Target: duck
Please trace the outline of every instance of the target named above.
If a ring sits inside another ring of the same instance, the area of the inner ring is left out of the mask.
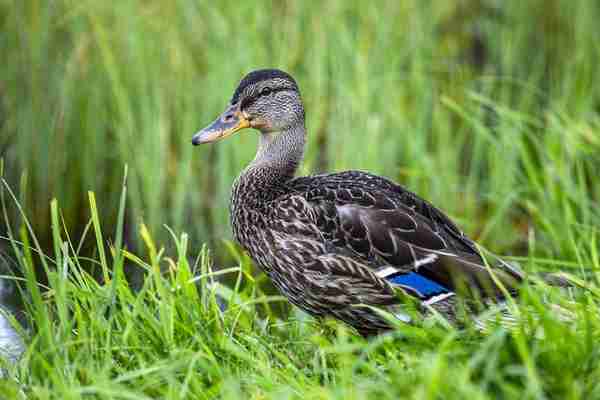
[[[318,319],[333,318],[344,322],[366,337],[392,330],[396,319],[402,323],[412,323],[411,304],[416,305],[417,314],[437,313],[449,321],[456,321],[459,310],[470,310],[469,304],[496,303],[516,295],[525,276],[517,266],[499,259],[489,264],[479,247],[441,210],[409,190],[387,178],[357,170],[296,177],[296,172],[303,159],[306,141],[305,111],[298,84],[290,74],[278,69],[261,69],[250,72],[242,78],[225,110],[216,120],[193,136],[192,145],[215,143],[248,128],[259,131],[257,151],[254,158],[233,183],[229,210],[233,237],[282,294],[294,305]]]

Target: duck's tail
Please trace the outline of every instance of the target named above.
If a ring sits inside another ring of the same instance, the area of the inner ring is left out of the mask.
[[[428,314],[438,314],[451,324],[461,327],[471,324],[459,315],[469,314],[466,319],[470,320],[475,329],[483,333],[490,332],[496,328],[501,327],[511,330],[518,327],[523,318],[536,320],[540,318],[540,311],[519,303],[518,298],[514,297],[485,301],[480,307],[474,306],[468,302],[460,301],[458,297],[454,296],[447,298],[440,302],[429,304],[424,304],[428,310]],[[537,280],[541,285],[546,284],[553,287],[569,289],[578,287],[585,288],[585,285],[576,278],[564,272],[551,273],[536,274],[532,280]],[[572,321],[576,318],[575,314],[568,305],[570,301],[565,299],[567,307],[555,303],[543,296],[543,301],[549,312],[557,319],[565,323]],[[510,265],[515,269],[519,266]]]
[[[580,287],[581,285],[575,277],[564,272],[539,272],[534,275],[526,274],[518,262],[514,261],[506,261],[501,257],[488,251],[484,252],[486,259],[491,261],[494,265],[505,271],[510,273],[514,276],[518,276],[522,280],[533,279],[538,278],[548,285],[556,287],[561,287],[565,288],[574,287]]]

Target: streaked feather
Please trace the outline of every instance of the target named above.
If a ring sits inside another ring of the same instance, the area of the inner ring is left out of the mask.
[[[234,237],[271,279],[276,287],[294,304],[317,317],[331,316],[347,323],[366,336],[390,328],[389,323],[374,307],[389,310],[405,323],[411,319],[401,311],[400,290],[422,305],[422,312],[436,311],[451,321],[455,319],[457,298],[476,298],[493,304],[514,293],[523,276],[518,268],[501,260],[487,265],[478,248],[444,213],[423,199],[390,180],[361,171],[352,171],[295,178],[294,174],[302,159],[305,143],[305,114],[297,83],[290,75],[278,69],[252,71],[241,80],[225,113],[211,125],[194,136],[193,144],[215,141],[246,125],[262,130],[256,157],[235,182],[232,192],[230,211]]]
[[[498,288],[475,245],[440,211],[414,194],[383,178],[357,171],[298,178],[287,181],[270,193],[261,192],[261,202],[254,200],[251,208],[247,204],[248,193],[256,193],[258,189],[246,187],[251,183],[259,187],[261,175],[251,173],[235,185],[232,203],[232,221],[236,238],[267,273],[279,289],[296,305],[314,315],[321,316],[331,315],[348,323],[366,335],[386,328],[386,321],[367,308],[353,307],[356,303],[391,308],[399,302],[394,290],[399,289],[423,302],[427,306],[436,306],[451,320],[455,311],[451,298],[457,290],[477,293],[480,298],[502,298],[503,294]],[[523,278],[515,268],[493,268],[497,279],[511,290]]]

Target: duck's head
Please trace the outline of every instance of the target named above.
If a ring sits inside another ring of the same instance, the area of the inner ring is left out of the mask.
[[[251,72],[242,79],[225,111],[211,124],[194,135],[192,141],[193,145],[215,142],[245,128],[254,128],[259,130],[263,133],[278,132],[287,130],[299,124],[304,124],[304,111],[298,86],[294,79],[286,72],[276,69],[264,69]]]

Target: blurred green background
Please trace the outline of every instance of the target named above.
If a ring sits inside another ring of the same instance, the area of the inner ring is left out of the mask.
[[[124,168],[128,164],[129,192],[125,231],[127,247],[136,248],[138,223],[145,222],[157,238],[169,235],[164,225],[190,233],[194,248],[209,242],[217,254],[223,255],[221,240],[230,238],[228,219],[229,188],[236,176],[254,155],[257,133],[249,130],[215,146],[192,148],[191,135],[222,111],[242,75],[255,68],[276,67],[289,71],[298,81],[305,101],[309,142],[302,174],[333,170],[364,169],[390,177],[429,200],[451,215],[468,234],[496,252],[581,260],[593,257],[600,210],[600,87],[598,83],[600,52],[600,2],[594,0],[464,1],[383,1],[273,2],[143,1],[22,1],[0,0],[0,148],[4,177],[17,194],[42,243],[51,246],[49,201],[57,197],[71,235],[77,239],[90,219],[86,191],[95,190],[104,229],[113,233]],[[9,206],[9,219],[16,228],[20,223],[15,207]]]

